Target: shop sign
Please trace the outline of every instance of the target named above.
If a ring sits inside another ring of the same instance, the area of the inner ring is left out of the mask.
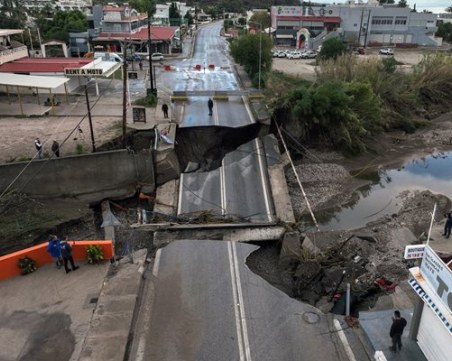
[[[435,291],[437,295],[448,309],[451,313],[452,307],[452,271],[440,258],[429,246],[425,246],[425,254],[421,264],[420,270],[422,275],[431,288]]]
[[[103,72],[103,69],[85,68],[65,68],[65,75],[70,76],[102,76]]]
[[[405,259],[418,259],[423,258],[425,250],[425,245],[410,245],[405,247],[404,258]]]

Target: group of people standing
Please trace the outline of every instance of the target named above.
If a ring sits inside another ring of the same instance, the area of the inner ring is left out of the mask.
[[[77,270],[80,267],[75,265],[74,260],[72,254],[72,247],[69,243],[67,239],[61,240],[55,235],[51,234],[49,237],[49,240],[47,248],[47,252],[53,257],[57,267],[59,270],[63,265],[67,274],[72,271],[68,266],[68,262],[69,262],[73,271]]]
[[[40,140],[39,138],[36,138],[34,142],[34,143],[36,150],[38,159],[42,159],[43,145]],[[60,147],[59,143],[55,140],[54,139],[51,148],[52,152],[54,153],[56,157],[60,157]]]

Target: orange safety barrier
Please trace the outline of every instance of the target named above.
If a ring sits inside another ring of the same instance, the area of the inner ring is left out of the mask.
[[[38,268],[43,265],[50,263],[53,263],[53,259],[46,250],[48,242],[46,242],[41,244],[0,257],[0,281],[21,274],[21,270],[18,266],[18,260],[27,256],[31,258],[35,261]],[[75,260],[84,260],[87,258],[86,253],[86,247],[92,245],[99,245],[102,247],[104,259],[109,261],[113,256],[113,244],[111,240],[91,240],[75,241],[69,240],[73,250],[72,255]]]
[[[214,68],[215,70],[215,65],[213,64],[209,64],[209,69],[213,70]]]

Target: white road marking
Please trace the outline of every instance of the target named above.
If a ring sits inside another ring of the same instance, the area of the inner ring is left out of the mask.
[[[264,201],[265,201],[266,213],[269,222],[273,221],[272,220],[272,216],[270,206],[269,193],[268,186],[266,180],[267,179],[265,173],[264,175],[264,171],[266,168],[264,166],[262,157],[266,156],[264,155],[266,154],[262,154],[262,148],[258,145],[260,145],[257,137],[254,140],[256,148],[257,158],[258,158],[259,170],[261,177],[263,191]],[[263,148],[263,143],[262,146]]]
[[[248,114],[250,121],[251,124],[255,123],[254,117],[249,105],[249,103],[247,99],[245,99],[245,96],[242,96],[242,100]]]
[[[238,299],[237,289],[235,280],[235,276],[233,262],[233,257],[232,246],[233,242],[227,242],[230,271],[233,297],[233,303],[235,318],[237,337],[239,352],[239,357],[240,361],[244,361],[245,360],[244,356],[242,340],[240,319],[239,310],[240,305]]]
[[[136,361],[143,361],[145,356],[145,352],[146,342],[145,337],[146,336],[142,335],[139,340],[139,341],[136,353],[135,358]]]
[[[182,197],[184,185],[184,173],[181,173],[180,175],[179,188],[178,204],[177,209],[177,215],[180,215],[182,204]]]
[[[356,361],[356,359],[350,346],[344,332],[343,331],[339,321],[336,319],[334,319],[333,323],[340,339],[343,345],[349,361]]]
[[[154,262],[153,270],[152,272],[155,277],[157,277],[158,273],[159,266],[161,254],[161,249],[160,249],[158,250],[157,250]]]
[[[225,178],[224,161],[224,157],[222,161],[222,165],[220,168],[220,182],[221,202],[221,211],[223,216],[227,214],[227,209],[226,192],[226,188],[225,186],[226,182]]]
[[[249,341],[247,329],[245,310],[243,297],[239,269],[237,255],[236,246],[236,242],[231,242],[232,246],[234,266],[237,286],[240,308],[239,308],[241,319],[243,338],[244,345],[245,349],[246,360],[251,361],[251,358]]]

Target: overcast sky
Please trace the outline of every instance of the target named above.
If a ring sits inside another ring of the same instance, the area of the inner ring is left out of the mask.
[[[444,9],[452,5],[452,0],[408,0],[408,3],[411,9],[415,3],[417,11],[421,11],[425,9],[437,13],[444,12]],[[317,2],[330,3],[335,3],[337,4],[346,2],[344,0],[322,0]],[[395,0],[396,4],[399,0]],[[363,0],[364,3],[368,1]]]

